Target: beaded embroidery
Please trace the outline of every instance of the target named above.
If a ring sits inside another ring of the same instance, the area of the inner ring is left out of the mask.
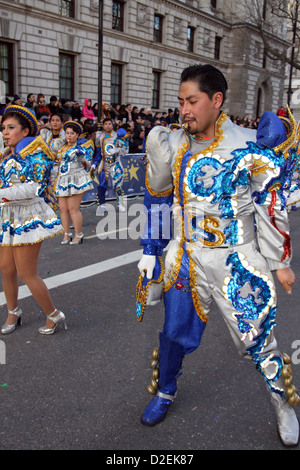
[[[284,396],[284,391],[273,384],[279,377],[281,372],[282,362],[280,357],[273,354],[265,355],[262,354],[268,337],[275,324],[276,309],[275,302],[276,297],[275,290],[273,283],[268,276],[257,271],[248,263],[245,257],[242,253],[234,252],[227,257],[227,265],[231,265],[231,276],[227,276],[224,280],[222,289],[226,300],[230,301],[235,309],[232,313],[232,316],[237,323],[241,336],[241,341],[249,340],[252,344],[247,349],[247,353],[252,356],[253,360],[264,377],[271,390]],[[251,290],[246,297],[242,297],[241,290],[245,285],[250,286]],[[264,318],[259,327],[255,327],[252,322]]]

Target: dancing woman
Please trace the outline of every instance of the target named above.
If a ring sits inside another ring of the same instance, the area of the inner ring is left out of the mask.
[[[58,198],[62,224],[64,229],[64,237],[61,244],[78,245],[83,242],[82,223],[82,215],[80,210],[80,206],[84,193],[93,188],[92,180],[88,172],[94,153],[94,144],[92,140],[78,139],[82,131],[82,127],[78,122],[72,121],[67,121],[64,125],[66,143],[58,151],[57,156],[59,163],[59,171],[55,186],[55,194]],[[70,221],[71,217],[74,224],[75,232],[75,236],[72,242],[72,233],[70,233]]]
[[[52,334],[59,323],[65,322],[65,315],[56,309],[44,281],[39,276],[37,270],[39,254],[43,240],[61,233],[62,228],[58,217],[45,199],[49,200],[50,194],[49,180],[54,158],[41,136],[36,137],[39,131],[37,120],[27,108],[15,105],[9,105],[5,110],[2,122],[2,130],[6,147],[0,158],[0,203],[1,207],[0,222],[0,267],[3,289],[5,294],[8,310],[8,316],[5,323],[0,330],[3,335],[13,332],[18,324],[21,324],[22,311],[18,304],[18,277],[27,285],[33,296],[43,310],[46,316],[46,325],[38,329],[40,334]]]

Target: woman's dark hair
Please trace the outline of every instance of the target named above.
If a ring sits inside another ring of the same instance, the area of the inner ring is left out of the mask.
[[[79,130],[78,125],[71,123],[67,123],[69,124],[65,125],[65,131],[67,128],[71,128],[76,134],[80,135],[81,133],[80,128]]]
[[[26,129],[27,127],[29,130],[29,134],[27,135],[30,135],[32,129],[31,128],[30,124],[27,119],[18,113],[13,111],[10,111],[5,114],[2,119],[2,123],[8,118],[12,118],[16,119],[21,126],[22,129]]]
[[[181,74],[180,84],[187,81],[193,81],[197,83],[200,91],[206,93],[211,100],[215,93],[220,92],[223,94],[223,104],[226,98],[226,92],[228,88],[227,82],[222,72],[215,67],[208,64],[204,65],[196,64],[185,68]]]

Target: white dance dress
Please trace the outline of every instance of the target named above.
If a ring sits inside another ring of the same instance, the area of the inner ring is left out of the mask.
[[[52,237],[62,232],[62,227],[58,216],[55,212],[53,192],[50,182],[50,177],[53,166],[53,155],[41,136],[35,137],[26,137],[19,142],[15,148],[14,154],[11,154],[10,148],[6,148],[0,157],[0,242],[0,246],[17,246],[38,243],[47,238]]]
[[[71,196],[73,195],[82,193],[87,191],[93,189],[93,182],[89,172],[94,154],[95,148],[92,140],[83,140],[78,141],[75,145],[64,144],[57,152],[57,158],[59,161],[59,169],[57,178],[55,184],[55,195],[59,197]]]

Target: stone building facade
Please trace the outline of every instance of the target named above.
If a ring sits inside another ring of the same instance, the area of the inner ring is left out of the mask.
[[[242,0],[136,0],[121,1],[103,0],[102,97],[104,102],[110,103],[118,97],[120,103],[161,110],[177,107],[179,75],[183,68],[194,63],[211,63],[223,71],[229,83],[229,91],[224,110],[231,114],[242,116],[246,114],[254,118],[266,110],[276,111],[283,101],[284,64],[266,59],[262,40],[255,26],[248,16]],[[44,93],[47,102],[52,94],[67,99],[77,99],[82,106],[85,98],[90,98],[94,104],[98,99],[99,56],[98,52],[99,34],[99,0],[12,0],[8,2],[0,0],[0,79],[7,81],[7,95],[19,94],[25,102],[28,93]],[[269,22],[277,21],[276,35],[270,31],[268,40],[277,48],[284,49],[288,47],[285,24],[281,24],[279,18],[269,18]]]

